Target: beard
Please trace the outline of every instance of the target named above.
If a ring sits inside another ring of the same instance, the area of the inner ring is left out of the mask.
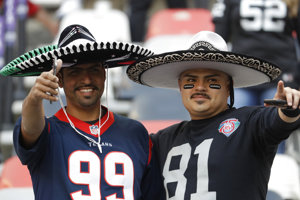
[[[103,91],[98,88],[99,87],[88,85],[90,86],[85,86],[77,87],[73,90],[68,92],[69,91],[65,91],[67,100],[68,100],[68,104],[70,103],[74,105],[78,105],[75,107],[87,108],[91,108],[100,106],[100,101]],[[81,89],[83,88],[90,88],[88,89]],[[89,90],[85,92],[83,90]]]

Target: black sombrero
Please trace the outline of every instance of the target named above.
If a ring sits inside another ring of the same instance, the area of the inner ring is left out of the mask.
[[[178,79],[180,74],[185,70],[198,68],[213,69],[221,71],[232,77],[234,87],[238,88],[252,86],[272,81],[278,77],[281,72],[280,68],[264,60],[245,55],[229,52],[226,43],[221,36],[213,32],[207,31],[201,31],[192,38],[190,42],[190,47],[188,50],[176,51],[159,54],[140,59],[136,62],[127,68],[127,74],[130,79],[137,83],[153,87],[170,88],[178,88]]]
[[[54,59],[62,59],[64,68],[76,64],[96,61],[100,61],[104,62],[108,68],[122,66],[127,66],[133,63],[138,59],[147,56],[154,54],[147,49],[141,47],[137,45],[119,42],[96,42],[95,39],[88,29],[81,25],[70,25],[64,29],[59,38],[58,45],[51,45],[35,49],[20,56],[9,63],[0,70],[0,74],[6,76],[27,76],[38,75],[42,72],[51,70]]]

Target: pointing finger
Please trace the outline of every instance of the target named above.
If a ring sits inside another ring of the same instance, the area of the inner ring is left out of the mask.
[[[282,80],[280,80],[277,85],[277,92],[280,96],[283,95],[284,91],[284,84]]]

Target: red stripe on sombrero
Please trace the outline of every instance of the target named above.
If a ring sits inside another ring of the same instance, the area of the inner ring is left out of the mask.
[[[121,62],[117,64],[123,64],[127,65],[135,63],[137,61],[129,61],[125,62]]]

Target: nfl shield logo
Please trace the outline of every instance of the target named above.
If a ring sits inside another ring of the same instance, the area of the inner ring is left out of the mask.
[[[89,126],[90,132],[92,135],[97,136],[98,134],[98,126],[96,125],[91,125],[93,126]]]
[[[230,119],[228,119],[224,121],[220,124],[219,129],[218,129],[220,133],[221,133],[228,137],[239,127],[240,123],[238,120],[239,119],[232,118]]]

